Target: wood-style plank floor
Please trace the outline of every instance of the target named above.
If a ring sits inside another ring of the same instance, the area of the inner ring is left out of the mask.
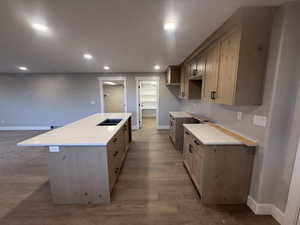
[[[167,131],[157,131],[154,126],[154,121],[146,119],[142,130],[134,132],[132,144],[119,179],[112,195],[112,204],[108,205],[54,205],[51,201],[47,172],[46,148],[17,148],[16,143],[27,138],[42,133],[36,131],[0,132],[0,225],[180,225],[277,225],[276,221],[269,216],[256,216],[245,206],[206,206],[201,204],[198,196],[182,164],[181,154],[175,151],[169,140]]]

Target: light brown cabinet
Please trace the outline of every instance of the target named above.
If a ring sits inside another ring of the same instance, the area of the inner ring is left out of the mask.
[[[192,76],[191,72],[192,70],[192,66],[196,66],[196,64],[192,64],[191,62],[188,62],[181,65],[181,71],[180,90],[180,97],[184,99],[201,99],[202,91],[202,80],[198,78]]]
[[[184,73],[181,73],[181,97],[188,99],[202,99],[207,102],[231,105],[261,105],[263,84],[265,73],[272,24],[275,7],[242,7],[235,13],[220,27],[199,46],[190,56],[186,58],[182,64],[187,69],[183,69]]]
[[[129,125],[129,121],[126,121],[126,122],[123,126],[112,139],[109,143],[107,147],[108,157],[109,182],[110,192],[113,188],[118,178],[120,172],[127,153],[129,146],[130,138]]]
[[[174,118],[171,114],[170,116],[170,125],[169,136],[176,149],[181,152],[183,151],[183,124],[195,123],[199,123],[199,121],[191,117],[186,117]]]
[[[86,145],[78,146],[59,146],[59,152],[48,152],[48,160],[49,176],[52,198],[55,204],[87,204],[110,203],[111,199],[111,195],[113,188],[116,183],[126,156],[131,138],[131,117],[128,118],[123,126],[119,128],[109,142],[103,146],[90,146]]]
[[[206,50],[207,57],[205,70],[205,74],[203,77],[203,94],[202,99],[207,102],[214,102],[214,101],[216,97],[218,81],[219,61],[219,53],[220,55],[219,48],[219,43],[216,43]]]
[[[180,66],[176,66],[172,65],[173,66],[168,66],[166,73],[166,85],[180,85]]]
[[[184,133],[184,139],[183,160],[186,168],[201,197],[201,202],[208,204],[243,204],[247,202],[249,192],[254,154],[254,148],[243,145],[203,145],[190,131],[185,128]]]

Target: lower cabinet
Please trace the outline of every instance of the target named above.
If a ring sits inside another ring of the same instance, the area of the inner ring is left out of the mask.
[[[116,182],[120,172],[128,150],[129,142],[129,131],[128,120],[112,139],[109,143],[107,149],[108,159],[109,183],[110,190],[111,192]]]
[[[48,152],[48,171],[53,202],[57,204],[91,204],[110,203],[112,190],[117,180],[126,156],[129,144],[131,141],[131,117],[125,123],[112,138],[106,146],[60,146],[58,152]]]
[[[182,117],[178,118],[175,118],[170,115],[170,125],[169,136],[174,145],[174,146],[178,151],[182,152],[183,150],[183,135],[184,129],[183,124],[199,123],[199,121],[191,117],[185,117],[187,118]]]
[[[204,145],[185,128],[184,135],[184,143],[183,158],[184,164],[195,186],[201,197],[201,202],[208,204],[242,204],[246,203],[248,197],[254,156],[254,149],[243,145]]]

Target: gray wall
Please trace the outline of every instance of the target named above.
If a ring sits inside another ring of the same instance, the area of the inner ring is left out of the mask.
[[[0,75],[0,126],[4,127],[13,126],[50,126],[52,125],[59,126],[95,113],[100,112],[100,100],[99,85],[97,77],[102,76],[127,76],[127,94],[128,112],[133,112],[133,124],[136,124],[136,86],[135,76],[160,76],[160,104],[161,106],[159,118],[159,124],[164,126],[169,124],[168,115],[168,111],[175,111],[180,109],[180,102],[178,98],[178,89],[170,89],[165,86],[164,74],[160,73],[153,74],[147,73],[134,73],[126,74],[103,74],[99,75],[95,74],[28,74],[20,75],[14,74]]]
[[[280,210],[285,211],[291,176],[300,130],[300,119],[296,115],[300,114],[299,55],[300,51],[299,46],[300,34],[299,26],[300,16],[299,3],[288,3],[278,9],[274,21],[267,68],[264,86],[263,104],[260,106],[245,106],[237,107],[214,104],[206,104],[199,101],[183,101],[182,110],[185,111],[204,114],[216,122],[245,135],[258,141],[258,146],[255,159],[250,195],[257,201],[261,203],[271,203],[276,205]],[[257,126],[253,124],[253,115],[260,115],[268,117],[267,127]],[[241,121],[237,120],[237,112],[242,112],[243,116]]]
[[[124,85],[103,85],[104,101],[104,111],[107,112],[124,112]]]

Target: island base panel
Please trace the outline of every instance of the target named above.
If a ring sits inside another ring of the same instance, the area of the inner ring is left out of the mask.
[[[110,193],[108,179],[108,169],[106,153],[106,147],[87,147],[83,146],[73,147],[60,147],[60,152],[48,152],[48,161],[49,177],[53,201],[57,204],[87,204],[110,203]]]

